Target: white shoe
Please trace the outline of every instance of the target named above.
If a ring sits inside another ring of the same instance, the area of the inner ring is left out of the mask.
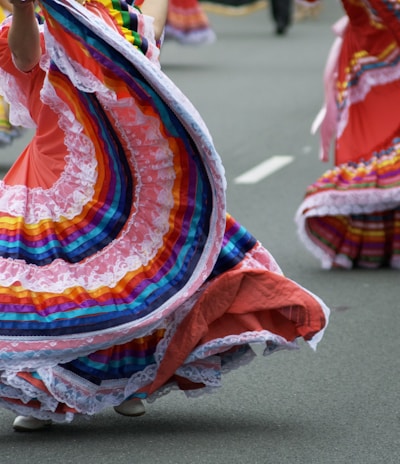
[[[114,407],[114,410],[118,413],[125,416],[129,416],[136,417],[145,414],[145,407],[143,403],[140,399],[136,398],[132,398],[134,399],[127,400],[123,402],[119,405]]]
[[[44,429],[52,424],[52,420],[43,420],[35,418],[31,416],[17,416],[13,423],[13,427],[15,431],[23,432],[28,431],[34,431]]]

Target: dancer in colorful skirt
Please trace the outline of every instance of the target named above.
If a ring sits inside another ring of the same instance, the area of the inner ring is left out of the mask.
[[[216,39],[216,35],[211,25],[208,17],[203,8],[201,3],[197,0],[169,0],[167,20],[165,27],[165,40],[174,40],[183,45],[203,45],[213,43]]]
[[[321,142],[321,159],[327,162],[332,142],[334,146],[334,168],[327,171],[314,183],[307,188],[306,195],[298,210],[296,217],[300,238],[311,252],[320,260],[323,268],[341,267],[346,268],[360,267],[376,269],[383,266],[400,267],[400,119],[397,109],[400,103],[400,0],[370,0],[366,2],[341,1],[347,14],[335,24],[334,29],[337,36],[330,53],[325,71],[325,105],[314,126],[314,131],[320,124]]]
[[[14,0],[14,14],[0,28],[0,63],[2,90],[10,101],[14,117],[25,126],[35,128],[35,136],[0,183],[0,371],[0,406],[16,412],[15,430],[39,430],[54,422],[71,421],[75,415],[90,416],[112,406],[120,415],[135,416],[145,413],[144,401],[152,401],[175,388],[196,396],[220,387],[222,374],[253,359],[252,343],[263,344],[266,354],[296,347],[299,338],[315,349],[328,323],[329,310],[320,299],[283,275],[276,261],[246,229],[226,213],[224,172],[207,129],[194,107],[160,69],[158,43],[166,20],[166,2],[144,0],[140,11],[123,1],[87,0],[84,5],[72,0],[40,0],[45,26],[37,26],[33,1]]]

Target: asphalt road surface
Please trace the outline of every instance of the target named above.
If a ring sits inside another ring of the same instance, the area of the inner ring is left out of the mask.
[[[164,70],[191,99],[206,121],[225,166],[228,185],[228,210],[270,250],[288,276],[319,295],[332,309],[330,324],[316,353],[303,343],[299,351],[278,353],[266,358],[259,355],[253,363],[227,375],[218,393],[189,400],[181,392],[174,392],[148,405],[148,413],[140,418],[124,418],[108,410],[90,420],[76,419],[72,424],[56,425],[44,433],[19,434],[12,431],[13,413],[0,410],[0,464],[115,464],[126,463],[155,464],[398,464],[400,460],[400,400],[399,386],[400,364],[400,299],[398,271],[323,271],[316,260],[302,246],[297,238],[293,218],[307,185],[329,166],[318,161],[318,139],[310,134],[310,125],[322,102],[322,70],[332,39],[331,25],[342,13],[335,0],[326,0],[320,18],[294,24],[286,37],[276,37],[267,9],[245,17],[209,16],[218,37],[216,44],[196,47],[167,42],[160,57]],[[11,147],[0,151],[1,167],[5,170],[26,142],[30,133]],[[282,163],[281,168],[268,170],[271,159]],[[259,180],[251,170],[264,173]]]

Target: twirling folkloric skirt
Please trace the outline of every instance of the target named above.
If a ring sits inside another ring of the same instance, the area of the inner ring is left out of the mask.
[[[56,111],[68,148],[65,171],[50,189],[2,185],[0,193],[0,404],[18,413],[61,421],[71,420],[74,414],[92,414],[134,395],[151,400],[175,387],[190,392],[219,387],[222,373],[253,358],[250,343],[264,343],[267,353],[282,348],[295,348],[299,336],[315,348],[327,324],[329,311],[318,298],[283,276],[276,262],[252,235],[225,212],[225,184],[222,165],[203,122],[187,99],[148,58],[151,48],[146,38],[134,31],[135,13],[127,10],[113,11],[130,43],[75,1],[43,0],[42,6],[46,24],[45,35],[47,51],[51,59],[41,98]],[[111,8],[106,0],[96,6]]]
[[[339,267],[348,268],[356,267],[377,268],[384,266],[400,268],[400,173],[399,140],[395,139],[390,148],[379,153],[367,162],[345,164],[327,171],[313,184],[308,187],[305,198],[297,211],[296,220],[300,238],[311,252],[320,260],[323,268]]]

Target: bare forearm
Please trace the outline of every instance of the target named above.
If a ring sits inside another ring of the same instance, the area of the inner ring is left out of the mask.
[[[7,0],[0,0],[0,7],[9,12],[12,12],[12,4]]]
[[[32,69],[39,61],[41,55],[40,40],[38,26],[35,16],[34,7],[34,3],[28,0],[22,2],[18,0],[13,0],[13,18],[8,37],[8,44],[13,55],[16,66],[22,71],[26,72]]]
[[[154,24],[155,36],[157,40],[161,37],[166,22],[168,9],[168,0],[145,0],[140,7],[143,14],[150,16],[154,18]]]

